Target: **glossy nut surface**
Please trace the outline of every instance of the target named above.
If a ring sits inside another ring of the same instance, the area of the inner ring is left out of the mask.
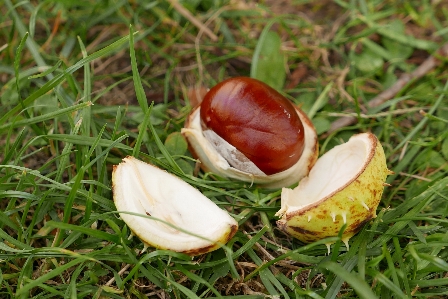
[[[240,151],[267,175],[274,174],[286,170],[295,164],[301,156],[304,146],[304,127],[294,107],[288,99],[266,84],[258,80],[246,77],[236,77],[224,81],[211,88],[204,98],[201,104],[200,117],[205,127],[212,130]]]

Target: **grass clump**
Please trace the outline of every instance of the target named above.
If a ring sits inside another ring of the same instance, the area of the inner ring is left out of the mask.
[[[448,294],[448,222],[448,157],[447,52],[443,48],[448,38],[447,8],[443,1],[418,3],[350,1],[293,2],[169,1],[77,1],[14,2],[6,0],[0,11],[0,80],[0,298],[303,298],[445,298]],[[350,241],[350,248],[346,249],[336,236],[329,256],[324,240],[303,245],[275,229],[275,214],[279,207],[280,190],[266,190],[239,182],[223,180],[199,171],[179,133],[198,93],[227,77],[239,75],[260,77],[279,88],[311,116],[320,135],[321,154],[360,131],[373,131],[385,147],[389,168],[396,173],[390,177],[377,217]],[[146,249],[137,238],[129,239],[130,231],[117,215],[111,196],[111,168],[127,155],[133,155],[167,169],[199,189],[238,220],[240,228],[227,247],[193,259],[171,251]],[[368,105],[376,96],[408,75],[414,74],[393,96],[378,105]],[[331,126],[339,117],[355,118],[349,125]],[[433,67],[422,69],[429,56],[434,58]],[[179,8],[179,4],[190,13],[189,17]]]

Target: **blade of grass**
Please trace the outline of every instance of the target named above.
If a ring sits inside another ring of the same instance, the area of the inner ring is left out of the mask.
[[[393,240],[394,247],[398,258],[397,257],[399,268],[401,269],[405,269],[404,264],[403,266],[403,261],[402,257],[403,255],[399,241],[397,237],[394,237]],[[408,293],[408,297],[411,293],[410,286],[410,282],[408,281],[407,276],[403,277],[402,279],[405,289],[407,295]]]
[[[85,171],[99,159],[104,155],[106,155],[110,149],[115,145],[113,144],[120,142],[120,138],[112,143],[110,147],[103,151],[101,155],[98,156],[91,161],[81,167],[76,175],[75,180],[67,197],[66,203],[64,209],[63,222],[68,223],[71,216],[72,207],[77,193],[80,188],[81,184]],[[87,158],[89,158],[92,153],[97,146],[102,135],[98,135],[96,139],[90,149]],[[63,235],[59,233],[55,239],[55,244],[59,244]],[[89,194],[92,195],[88,191],[84,191],[87,193],[87,198],[90,198]],[[122,136],[125,137],[127,136]]]
[[[96,137],[81,136],[77,135],[59,134],[52,134],[50,135],[44,135],[49,139],[57,141],[61,141],[66,143],[82,145],[91,145],[96,141]],[[98,146],[103,147],[109,147],[113,145],[114,148],[120,149],[131,152],[132,148],[126,145],[121,143],[117,143],[116,140],[100,139],[98,142]],[[121,135],[117,140],[123,141],[124,139],[128,138],[128,135]]]
[[[368,245],[368,248],[373,248],[387,242],[399,233],[403,228],[407,226],[410,221],[406,220],[401,221],[399,217],[394,224],[384,233],[377,239]],[[435,198],[434,193],[423,200],[416,206],[403,216],[407,217],[412,217],[418,213]]]
[[[388,211],[384,216],[383,221],[387,221],[398,218],[402,217],[405,212],[414,207],[431,196],[445,189],[448,183],[448,176],[436,182],[432,185],[426,190],[419,194],[405,201],[401,204],[396,207],[392,210]],[[413,217],[415,215],[409,215],[409,217]]]
[[[13,5],[10,0],[5,0],[4,2],[7,8],[9,13],[12,14],[17,30],[22,37],[23,37],[27,34],[25,25],[23,23],[21,18],[15,9],[17,5]],[[32,55],[34,60],[38,66],[45,66],[46,64],[40,53],[39,48],[39,47],[36,42],[32,39],[27,39],[26,43],[28,48]],[[21,4],[22,4],[26,2],[22,2]],[[49,76],[50,80],[51,76]]]
[[[384,25],[380,25],[372,20],[366,16],[358,15],[359,20],[363,21],[370,27],[375,29],[379,34],[389,38],[405,45],[415,48],[425,50],[432,51],[436,50],[439,46],[435,43],[430,41],[420,39],[416,39],[415,37],[410,35],[400,34]]]
[[[23,105],[26,107],[38,98],[43,95],[50,91],[57,86],[66,79],[66,75],[73,73],[80,68],[96,59],[110,54],[123,48],[129,40],[129,36],[124,36],[126,37],[121,38],[115,42],[98,51],[93,53],[87,57],[80,60],[73,65],[69,67],[62,73],[57,75],[42,86],[39,89],[23,100]],[[17,113],[21,110],[22,105],[20,104],[11,109],[4,114],[0,119],[0,124],[4,123],[6,120],[11,118],[11,116]]]
[[[103,231],[90,228],[77,225],[70,224],[61,222],[57,222],[52,220],[46,223],[45,227],[49,229],[57,228],[61,230],[78,231],[82,233],[99,239],[104,240],[115,243],[119,243],[119,236],[108,233]]]
[[[16,247],[22,249],[31,249],[32,247],[28,245],[17,240],[11,236],[2,229],[0,227],[0,238],[1,238],[6,241],[7,241],[12,244]]]
[[[84,91],[82,99],[84,103],[91,102],[91,92],[92,84],[91,79],[90,64],[84,64],[84,85],[83,87]],[[82,111],[82,118],[84,119],[81,131],[82,135],[86,136],[90,136],[91,118],[92,120],[91,111],[91,106],[89,106]],[[84,60],[88,57],[87,52],[82,40],[78,35],[78,41],[81,51]]]
[[[64,298],[65,299],[65,298],[70,299],[68,298],[77,299],[77,283],[76,283],[78,278],[86,266],[85,263],[80,263],[82,264],[78,265],[71,275],[71,279],[66,291]]]
[[[149,120],[148,125],[148,126],[151,132],[155,142],[157,146],[168,163],[171,168],[176,172],[182,176],[186,176],[182,169],[179,166],[175,161],[160,139],[154,127],[150,121]],[[151,104],[151,107],[153,107],[153,104]]]
[[[134,30],[132,25],[130,25],[129,28],[130,33],[129,36],[129,48],[131,61],[131,65],[134,84],[137,99],[140,106],[144,114],[145,113],[146,114],[149,107],[146,97],[138,70],[134,47]]]
[[[147,269],[143,267],[144,264],[148,264],[156,258],[165,256],[170,257],[174,257],[178,259],[188,261],[192,259],[187,255],[167,250],[156,250],[143,256],[134,266],[127,276],[118,284],[120,288],[125,285],[124,283],[132,279],[136,274],[138,270],[145,269],[143,271],[148,278],[159,287],[163,288],[163,285],[159,278],[158,271],[151,271]],[[151,270],[154,268],[150,267]]]
[[[56,70],[61,66],[62,62],[60,59],[54,66],[48,68],[42,72],[34,75],[28,76],[28,79],[35,79],[44,77],[51,73],[52,73]],[[16,74],[16,78],[21,78],[17,75],[19,74]]]
[[[69,114],[76,111],[87,108],[93,104],[90,102],[85,102],[87,103],[82,103],[72,106],[66,108],[58,109],[58,110],[31,118],[18,121],[14,121],[11,123],[7,123],[0,126],[0,131],[7,129],[15,128],[19,127],[32,125],[37,123],[46,121],[54,119],[56,117],[64,115]],[[42,135],[44,134],[39,134]]]
[[[176,266],[175,264],[175,269],[179,270],[181,272],[187,277],[192,280],[204,285],[210,290],[218,297],[216,298],[222,298],[222,297],[218,291],[207,281],[198,275],[195,274],[189,271],[179,264],[177,264]]]
[[[256,46],[253,54],[252,59],[250,73],[250,77],[255,78],[256,78],[258,71],[258,61],[260,57],[260,54],[262,50],[263,42],[262,42],[266,37],[271,28],[277,21],[276,19],[271,19],[265,26],[259,37],[259,41]]]
[[[33,257],[28,257],[25,262],[22,266],[18,280],[18,289],[22,288],[25,283],[26,285],[27,278],[32,276],[32,269],[33,261]],[[23,294],[19,295],[17,295],[17,293],[15,298],[27,299],[27,294]]]
[[[28,283],[17,289],[16,296],[20,296],[28,294],[29,291],[34,288],[40,284],[45,282],[51,279],[56,276],[58,276],[65,272],[65,271],[78,264],[79,264],[86,260],[83,258],[78,258],[64,264],[60,265],[59,264],[56,268],[45,274],[36,278]]]
[[[63,176],[64,172],[69,163],[69,154],[71,153],[73,144],[69,142],[66,142],[63,149],[62,150],[61,154],[61,158],[59,161],[57,172],[55,178],[56,181],[61,181],[61,180]],[[71,130],[70,135],[78,136],[77,135],[81,127],[83,119],[81,117],[74,125],[73,129]]]
[[[252,278],[260,271],[276,263],[289,257],[293,258],[295,254],[309,250],[317,246],[323,245],[337,241],[340,238],[336,237],[329,237],[331,238],[326,238],[322,240],[317,241],[299,248],[299,249],[292,250],[274,259],[267,262],[262,265],[245,277],[245,281],[246,281]]]
[[[233,260],[237,259],[240,256],[245,253],[248,249],[252,248],[267,231],[268,227],[264,227],[248,240],[246,239],[242,240],[242,244],[244,244],[243,246],[236,251],[231,256],[232,260],[231,264],[233,264]],[[196,263],[190,267],[193,269],[203,269],[213,267],[219,265],[219,264],[227,262],[228,261],[227,257],[216,261],[206,262],[205,262],[198,264]]]
[[[436,256],[433,256],[429,254],[423,253],[419,253],[418,251],[418,256],[422,259],[428,261],[441,269],[445,270],[443,271],[448,271],[448,263],[442,259]]]
[[[353,272],[348,271],[336,263],[329,261],[325,261],[318,266],[323,269],[327,269],[343,279],[345,281],[351,286],[352,286],[357,293],[364,299],[379,299],[373,292],[368,284],[357,275]]]
[[[69,192],[74,189],[69,185],[63,184],[56,181],[46,176],[41,174],[39,171],[23,167],[12,165],[0,165],[0,168],[8,168],[17,170],[22,172],[23,171],[27,173],[27,175],[32,175],[50,183],[49,187],[56,188],[62,191]],[[104,198],[104,197],[93,194],[93,198],[95,202],[100,205],[108,211],[114,210],[114,206],[111,202],[109,198]],[[87,190],[76,190],[77,194],[82,196],[86,198],[89,197]]]
[[[19,231],[19,228],[17,224],[10,219],[6,213],[0,210],[0,223],[2,223],[2,228],[4,224],[5,225],[8,226],[16,231]]]
[[[430,287],[443,286],[448,285],[448,279],[444,278],[431,278],[433,279],[425,280],[427,279],[417,280],[413,280],[409,281],[410,285],[410,286],[414,287],[418,287],[416,286],[423,288]]]
[[[12,147],[8,147],[9,143],[10,142],[6,142],[5,149],[5,154],[3,159],[0,164],[4,165],[9,163],[9,162],[12,158],[18,151],[18,150],[22,145],[22,144],[25,137],[24,131],[25,133],[26,128],[21,129],[18,133],[14,133],[16,134],[14,142],[11,146]],[[8,131],[7,139],[5,140],[11,140],[11,135],[13,134],[13,130],[12,129]]]
[[[314,103],[307,114],[310,119],[312,119],[315,115],[328,101],[328,94],[331,89],[333,85],[333,82],[331,82],[327,84],[324,89]]]
[[[19,77],[20,69],[20,64],[22,55],[22,51],[24,47],[27,40],[29,33],[28,35],[28,31],[23,37],[20,42],[19,46],[18,46],[14,60],[14,66],[15,76],[16,80],[15,80],[18,97],[19,103],[21,104],[24,114],[27,119],[30,119],[30,116],[23,102],[23,100],[21,96],[19,80],[20,76]],[[30,124],[30,125],[37,135],[42,134],[42,130],[33,123]]]
[[[429,118],[430,117],[425,117],[413,128],[411,132],[407,134],[405,138],[391,151],[395,152],[399,149],[410,140],[420,131],[422,130],[427,122]],[[439,97],[431,107],[429,111],[425,114],[429,115],[432,115],[438,108],[448,93],[448,81],[447,81],[444,86]]]
[[[329,287],[325,290],[326,294],[325,299],[333,299],[337,297],[340,293],[340,289],[343,284],[344,280],[341,276],[336,276]],[[343,267],[344,269],[351,273],[353,269],[357,264],[358,260],[358,257],[353,257],[344,263]],[[359,257],[360,260],[363,257]]]
[[[282,293],[284,299],[285,298],[289,298],[289,296],[281,285],[269,269],[265,268],[261,270],[259,276],[265,288],[266,288],[270,295],[275,296],[279,296],[279,294],[275,287]],[[250,248],[247,252],[247,253],[252,260],[259,266],[263,264],[262,260],[261,260],[252,248]]]
[[[407,299],[412,298],[403,293],[399,285],[398,285],[391,281],[383,274],[379,272],[372,269],[368,269],[367,271],[368,275],[372,276],[373,278],[377,280],[388,289],[392,291],[394,294],[394,299],[396,295],[397,298]]]
[[[143,121],[139,126],[140,126],[140,128],[134,147],[132,152],[132,156],[139,158],[138,157],[143,139],[146,133],[146,129],[150,122],[150,117],[152,109],[152,104],[147,111],[146,110],[145,115]]]
[[[168,163],[175,171],[185,175],[182,169],[178,165],[166,149],[156,132],[152,124],[149,120],[150,112],[149,112],[153,106],[153,102],[150,107],[149,107],[140,77],[138,70],[135,56],[134,43],[134,35],[133,28],[134,27],[130,26],[130,37],[129,42],[130,48],[131,64],[133,76],[134,86],[136,94],[137,99],[142,110],[145,114],[145,121],[147,123],[155,141],[159,149],[162,153]]]
[[[393,283],[389,281],[385,275],[384,278],[387,279],[387,285],[385,282],[381,282],[385,285],[391,290],[395,292],[396,292],[397,288],[400,292],[396,295],[402,296],[405,294],[401,293],[401,289],[401,288],[394,262],[388,249],[386,244],[383,244],[382,248],[382,252],[386,259],[389,271],[390,271],[392,277]]]

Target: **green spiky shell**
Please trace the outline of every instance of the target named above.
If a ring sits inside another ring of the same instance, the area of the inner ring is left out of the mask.
[[[342,226],[346,223],[348,223],[343,235],[343,241],[346,242],[364,226],[367,222],[376,217],[376,209],[380,202],[385,184],[386,177],[390,172],[387,167],[385,155],[382,147],[380,143],[374,135],[370,133],[369,137],[374,144],[374,149],[370,154],[363,169],[349,182],[346,185],[311,205],[299,210],[291,211],[285,211],[282,218],[277,222],[278,226],[284,231],[302,241],[307,243],[322,239],[326,237],[337,236]],[[290,192],[293,190],[284,188],[282,192]]]

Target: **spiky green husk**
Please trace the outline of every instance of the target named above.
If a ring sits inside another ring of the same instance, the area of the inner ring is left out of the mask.
[[[386,177],[390,172],[387,167],[385,155],[382,147],[380,143],[374,135],[370,133],[369,138],[374,143],[373,150],[367,160],[364,168],[350,181],[346,185],[327,196],[302,209],[280,211],[284,215],[277,223],[282,230],[302,241],[307,243],[322,239],[326,237],[337,236],[342,227],[346,222],[347,226],[343,234],[343,241],[346,242],[364,226],[367,222],[376,217],[376,209],[380,202],[385,184]],[[287,201],[289,196],[294,196],[293,190],[284,188],[282,192],[282,206],[284,200]]]

